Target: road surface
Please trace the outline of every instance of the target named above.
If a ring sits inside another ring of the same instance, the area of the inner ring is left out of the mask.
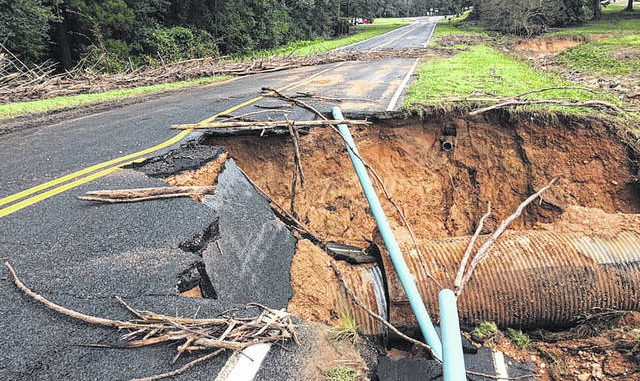
[[[0,171],[2,175],[0,194],[0,244],[3,262],[9,260],[28,287],[59,304],[89,314],[123,320],[131,318],[112,297],[119,294],[137,308],[190,316],[196,314],[212,316],[235,306],[246,292],[256,292],[255,301],[268,300],[274,308],[285,308],[290,290],[287,266],[278,270],[287,276],[265,279],[270,289],[254,290],[238,288],[232,274],[216,274],[218,299],[189,299],[180,297],[176,286],[179,275],[195,263],[201,263],[203,254],[181,249],[181,245],[206,230],[226,212],[216,207],[216,202],[200,203],[187,199],[180,199],[121,205],[97,205],[80,202],[75,197],[93,189],[163,186],[165,182],[131,169],[119,169],[124,163],[161,155],[197,138],[194,134],[178,134],[168,127],[173,124],[195,123],[225,112],[243,113],[258,110],[255,106],[273,104],[274,100],[258,98],[262,87],[285,88],[285,92],[306,91],[335,97],[364,98],[371,101],[348,101],[341,105],[344,110],[384,110],[397,107],[416,60],[398,58],[364,62],[339,63],[250,76],[159,97],[155,99],[79,118],[2,135],[0,142]],[[17,290],[7,270],[3,266],[0,290],[0,331],[4,335],[0,345],[0,378],[10,380],[88,379],[108,380],[147,376],[169,370],[173,349],[162,346],[132,350],[85,348],[77,344],[118,342],[118,334],[109,329],[90,326],[49,311]],[[436,24],[425,19],[344,49],[399,49],[425,46]],[[288,378],[299,366],[301,350],[285,355],[271,350],[258,373],[258,379]],[[224,365],[228,354],[190,370],[182,379],[211,381]],[[270,263],[263,263],[264,268],[254,270],[269,278]],[[308,112],[297,110],[290,118],[309,117]],[[322,110],[328,111],[330,104],[317,104]]]

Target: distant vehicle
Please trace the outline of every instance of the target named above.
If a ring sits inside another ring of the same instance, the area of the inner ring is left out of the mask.
[[[373,24],[374,20],[373,18],[369,19],[365,18],[353,18],[352,20],[352,24],[356,25],[367,24]]]

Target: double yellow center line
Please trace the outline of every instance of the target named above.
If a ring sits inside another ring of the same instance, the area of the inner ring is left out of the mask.
[[[0,199],[0,206],[12,204],[0,210],[0,218],[7,216],[20,210],[63,192],[107,175],[124,166],[144,161],[146,155],[171,146],[182,140],[194,130],[188,129],[181,132],[169,139],[152,147],[134,153],[97,164],[47,182]],[[230,113],[259,101],[266,96],[261,95],[229,108],[198,123],[201,124],[209,123],[222,115]],[[323,70],[311,76],[278,89],[278,91],[290,90],[304,85],[321,75],[334,68],[340,66],[345,63],[338,63],[332,67]]]

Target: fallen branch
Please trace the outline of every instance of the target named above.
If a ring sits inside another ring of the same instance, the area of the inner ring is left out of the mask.
[[[62,314],[87,323],[114,328],[119,330],[126,329],[131,331],[121,337],[126,343],[114,347],[121,348],[138,348],[162,343],[179,344],[175,359],[184,352],[201,352],[214,351],[172,372],[147,378],[151,380],[163,378],[182,373],[198,363],[208,359],[227,349],[240,351],[249,346],[260,343],[276,343],[292,339],[296,340],[291,316],[283,310],[273,310],[258,304],[252,304],[248,306],[257,307],[262,311],[256,318],[238,319],[230,317],[210,319],[202,319],[173,317],[146,311],[138,311],[129,306],[119,297],[118,301],[130,312],[134,315],[135,319],[126,322],[87,315],[59,306],[31,290],[22,283],[11,265],[5,261],[5,265],[11,274],[16,285],[24,294],[43,304],[47,308]],[[93,347],[112,347],[107,345],[98,344]]]
[[[506,218],[491,236],[477,251],[469,267],[469,268],[456,291],[457,295],[460,295],[465,286],[469,281],[473,274],[474,269],[487,258],[489,253],[488,250],[503,233],[512,222],[521,215],[525,208],[532,202],[539,197],[557,181],[557,178],[554,178],[544,187],[521,203],[513,214]]]
[[[514,99],[502,102],[498,100],[495,101],[500,102],[493,105],[475,110],[469,113],[469,115],[477,115],[489,111],[497,109],[527,105],[551,105],[571,107],[583,107],[601,109],[608,109],[620,114],[625,114],[628,112],[613,104],[602,101],[594,100],[582,102],[574,102],[559,100],[548,99],[540,100],[519,100]]]
[[[197,124],[184,124],[172,125],[171,129],[178,129],[182,130],[189,129],[204,129],[227,128],[245,128],[248,130],[260,130],[268,128],[287,127],[290,123],[296,127],[308,127],[334,125],[345,123],[353,125],[370,125],[370,122],[363,120],[350,120],[346,121],[328,120],[298,121],[292,121],[283,120],[279,121],[261,121],[249,122],[239,121],[229,122],[225,121],[221,122],[216,122]]]
[[[281,205],[272,198],[261,188],[240,168],[238,168],[240,171],[254,188],[267,199],[267,201],[275,207],[273,209],[282,214],[295,224],[294,229],[309,236],[323,247],[326,245],[326,239],[317,234],[304,224],[297,218]]]
[[[166,187],[146,188],[130,189],[93,191],[87,192],[87,196],[77,196],[78,200],[108,203],[130,203],[158,199],[162,199],[184,197],[201,197],[207,194],[215,194],[215,187],[211,186],[185,186],[183,187]]]
[[[417,254],[421,254],[419,247],[412,228],[399,206],[391,196],[386,187],[382,179],[377,173],[359,154],[354,151],[351,152],[360,160],[368,171],[368,172],[372,174],[377,183],[381,187],[386,198],[394,207],[411,237]],[[314,107],[311,105],[301,100],[284,94],[275,89],[268,87],[263,87],[262,89],[266,96],[281,98],[295,103],[295,104],[312,112],[325,121],[329,119]],[[338,130],[335,125],[328,126],[340,137],[344,144],[348,146],[350,145]],[[439,288],[442,288],[438,281],[428,272],[426,272],[426,276],[436,283]],[[343,120],[340,124],[349,124],[349,121]]]
[[[428,350],[432,357],[441,362],[442,360],[435,355],[431,347],[425,343],[405,335],[394,326],[381,316],[377,314],[367,307],[363,302],[359,300],[348,286],[336,265],[332,262],[328,262],[335,274],[342,287],[350,298],[362,309],[369,315],[378,320],[390,330],[403,339],[411,343],[426,349]]]
[[[461,263],[454,282],[454,286],[457,291],[460,288],[467,263],[469,259],[475,243],[481,232],[484,225],[485,220],[490,216],[491,212],[491,202],[489,202],[487,208],[487,213],[481,217],[477,228],[469,243],[461,261]]]

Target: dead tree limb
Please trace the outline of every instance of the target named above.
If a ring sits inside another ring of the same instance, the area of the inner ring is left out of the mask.
[[[363,302],[359,300],[348,286],[336,265],[332,262],[328,262],[335,274],[342,287],[350,298],[362,309],[369,315],[376,319],[397,335],[407,341],[428,350],[432,357],[440,361],[442,360],[435,355],[431,347],[425,343],[410,337],[404,334],[380,315],[374,312],[366,306]]]
[[[470,257],[474,245],[483,228],[485,220],[490,216],[491,212],[491,202],[488,202],[487,213],[482,216],[480,220],[476,230],[469,243],[461,261],[460,266],[455,279],[454,286],[457,291],[460,287],[466,266]]]
[[[248,130],[259,130],[268,128],[285,127],[290,123],[297,127],[308,127],[334,125],[345,123],[353,125],[370,125],[370,122],[363,120],[351,120],[347,121],[327,120],[299,121],[289,121],[283,120],[281,121],[265,121],[247,122],[241,121],[227,122],[227,121],[196,124],[184,124],[172,125],[171,129],[204,129],[227,128],[245,128]]]
[[[377,183],[381,187],[386,198],[392,205],[400,217],[404,225],[411,237],[417,254],[420,255],[421,252],[412,228],[406,217],[399,206],[392,197],[388,191],[382,179],[377,173],[359,154],[352,150],[353,154],[358,158],[373,176]],[[284,94],[275,89],[267,87],[263,87],[262,89],[266,96],[277,97],[293,102],[299,106],[312,112],[325,121],[329,119],[313,106],[301,100]],[[345,145],[349,146],[349,142],[344,138],[335,125],[328,126],[339,136]],[[438,287],[442,288],[438,281],[428,272],[426,272],[427,277],[434,281]],[[340,124],[349,124],[349,121],[343,119]]]
[[[129,381],[154,381],[177,376],[184,373],[194,366],[201,363],[206,361],[220,354],[225,349],[220,349],[213,352],[200,357],[186,364],[178,369],[168,372],[147,377],[141,378],[130,379]]]
[[[457,291],[457,294],[460,295],[462,291],[471,278],[476,267],[485,260],[489,253],[488,250],[503,233],[510,224],[521,215],[525,208],[532,202],[539,197],[553,185],[557,181],[557,177],[553,179],[545,186],[521,203],[513,214],[506,218],[491,236],[478,250],[475,255]]]
[[[608,109],[614,111],[619,114],[625,114],[628,112],[613,104],[602,101],[594,100],[582,102],[574,102],[559,100],[548,99],[540,100],[522,100],[513,99],[501,102],[469,112],[469,115],[476,115],[497,109],[527,105],[553,105],[571,107],[582,107],[604,109]]]
[[[201,352],[213,350],[229,350],[240,351],[249,346],[259,343],[276,343],[286,341],[295,337],[291,316],[283,310],[273,310],[261,305],[254,305],[261,309],[261,313],[257,317],[241,319],[231,317],[210,319],[202,319],[173,317],[147,311],[137,311],[125,303],[122,299],[117,299],[130,312],[135,316],[134,320],[124,322],[87,315],[60,306],[48,300],[31,290],[22,283],[11,265],[5,261],[6,266],[11,274],[16,285],[24,294],[41,303],[48,308],[59,313],[90,324],[111,327],[119,330],[126,329],[132,331],[122,336],[126,343],[115,346],[96,344],[88,346],[99,347],[136,348],[165,343],[179,345],[175,358],[185,351],[192,352]],[[173,372],[180,372],[184,371],[194,364],[187,366]],[[199,361],[203,361],[214,354],[203,356]]]
[[[268,200],[271,204],[275,206],[273,209],[286,216],[289,220],[295,224],[294,228],[298,231],[302,233],[306,234],[316,241],[320,243],[323,248],[326,244],[326,239],[313,231],[311,229],[301,222],[285,208],[277,202],[271,197],[260,187],[240,168],[238,168],[240,171],[254,188]]]
[[[158,199],[162,199],[184,197],[201,197],[207,194],[215,194],[215,187],[211,186],[185,186],[183,187],[166,187],[148,188],[92,191],[87,192],[87,196],[77,196],[78,200],[108,203],[130,203]]]

